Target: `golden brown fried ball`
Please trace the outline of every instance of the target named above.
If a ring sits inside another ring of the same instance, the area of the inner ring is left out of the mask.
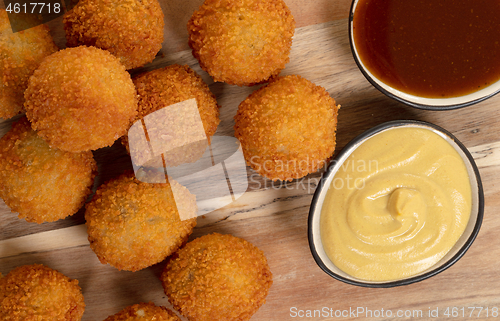
[[[164,34],[164,15],[157,0],[122,0],[118,1],[106,0],[80,0],[77,5],[64,15],[64,28],[66,32],[67,46],[72,47],[82,45],[93,46],[107,50],[120,59],[121,63],[125,65],[126,69],[130,69],[142,66],[152,61],[161,48]]]
[[[58,51],[45,59],[31,77],[25,95],[25,102],[26,114],[32,125],[33,129],[53,147],[72,152],[78,152],[92,150],[112,145],[115,140],[124,135],[137,113],[137,102],[136,91],[130,76],[118,59],[106,51],[92,47],[81,46]]]
[[[79,285],[77,280],[72,280],[57,271],[43,265],[36,264],[17,267],[14,269],[3,278],[0,278],[0,319],[8,321],[32,321],[36,320],[51,321],[76,321],[81,320],[85,307],[84,299]]]
[[[77,212],[81,207],[90,193],[97,170],[96,163],[91,152],[72,153],[50,148],[48,144],[33,131],[27,119],[23,117],[18,122],[13,124],[12,129],[0,139],[0,196],[13,212],[18,212],[20,217],[29,222],[50,222],[64,218]]]
[[[272,284],[272,275],[263,252],[249,242],[233,236],[215,233],[210,235],[206,235],[192,241],[178,251],[167,264],[161,276],[162,283],[169,300],[177,310],[191,321],[211,320],[216,321],[230,321],[249,320],[254,313],[265,303],[265,299]]]
[[[127,307],[118,313],[105,319],[104,321],[144,321],[148,320],[161,321],[182,321],[175,313],[168,309],[164,307],[160,306],[156,306],[151,302],[149,303],[143,303],[137,304]]]
[[[42,25],[15,33],[13,33],[10,24],[7,13],[4,9],[0,9],[0,113],[0,118],[9,118],[23,111],[24,96],[23,95],[27,87],[29,77],[39,65],[44,58],[58,50],[50,34],[47,26]],[[16,19],[29,19],[31,15],[20,14],[16,14]]]
[[[283,0],[205,0],[204,4],[196,11],[188,22],[189,44],[193,50],[193,54],[200,62],[200,66],[212,76],[215,81],[220,81],[241,86],[264,82],[281,71],[289,60],[289,56],[295,27],[295,21],[290,11]]]
[[[300,178],[321,168],[332,155],[335,148],[337,116],[339,107],[324,89],[297,75],[293,76],[279,77],[264,87],[254,92],[240,104],[235,119],[235,136],[240,141],[246,161],[257,173],[273,180],[289,180]]]
[[[196,224],[195,214],[196,210],[195,197],[185,188],[174,181],[163,184],[144,183],[136,179],[132,173],[125,173],[119,177],[111,180],[99,187],[93,198],[86,206],[85,216],[90,245],[103,265],[108,263],[120,270],[137,271],[158,263],[177,250],[188,238]],[[191,218],[181,220],[179,214],[180,210],[189,213]],[[172,190],[177,188],[175,200]]]
[[[215,96],[210,90],[208,86],[196,72],[186,65],[182,66],[176,64],[144,73],[134,77],[133,81],[136,87],[139,97],[138,110],[138,114],[135,120],[140,119],[147,115],[164,107],[193,98],[197,99],[196,100],[203,125],[207,137],[213,136],[220,121],[219,116],[219,108]]]
[[[144,73],[134,77],[133,81],[137,89],[139,97],[138,110],[138,114],[134,122],[146,116],[167,106],[191,99],[195,97],[200,117],[208,140],[215,132],[220,121],[219,116],[219,107],[214,95],[202,78],[187,65],[183,66],[174,64],[174,65]],[[192,145],[188,146],[189,150],[178,151],[174,156],[164,160],[167,166],[176,166],[183,163],[196,161],[204,153],[207,143],[199,145],[199,149]],[[121,141],[129,151],[128,136],[124,136]],[[139,155],[143,152],[136,147],[132,151],[135,155]]]

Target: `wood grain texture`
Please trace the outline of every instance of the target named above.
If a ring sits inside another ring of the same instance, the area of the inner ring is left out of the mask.
[[[265,252],[274,276],[274,282],[266,303],[251,320],[294,320],[291,310],[320,310],[326,308],[340,311],[361,308],[381,311],[422,310],[422,320],[429,320],[428,310],[439,308],[441,318],[446,307],[464,308],[467,313],[471,307],[500,308],[500,280],[495,276],[500,261],[499,218],[500,204],[500,116],[497,110],[500,103],[499,95],[468,108],[444,112],[433,112],[418,110],[389,99],[373,88],[357,69],[350,52],[347,32],[348,0],[287,0],[299,27],[296,31],[289,63],[282,74],[298,74],[326,88],[342,107],[339,114],[337,152],[355,136],[375,125],[394,119],[416,119],[432,122],[450,131],[468,147],[480,168],[485,194],[486,206],[482,228],[475,242],[464,257],[447,271],[422,282],[393,289],[369,289],[348,285],[330,278],[315,263],[310,253],[307,238],[307,219],[310,201],[320,173],[284,185],[264,179],[248,168],[249,189],[243,197],[231,204],[199,219],[191,239],[213,232],[228,233],[247,239]],[[38,225],[20,220],[0,201],[0,272],[4,274],[22,264],[43,263],[79,280],[83,290],[87,307],[83,321],[102,320],[126,306],[143,301],[153,301],[157,304],[169,306],[158,279],[163,263],[139,272],[120,272],[99,262],[85,241],[83,210],[66,220]],[[207,82],[221,106],[221,122],[217,135],[232,135],[235,113],[240,102],[260,86],[240,87],[214,82],[199,66],[186,45],[185,23],[202,0],[164,0],[162,4],[166,19],[166,36],[162,52],[153,63],[131,72],[135,74],[175,63],[190,65]],[[120,143],[93,153],[99,164],[99,175],[94,187],[130,167],[130,160]],[[49,24],[58,45],[63,47],[65,42],[61,21],[55,20]],[[369,320],[361,315],[335,318],[316,316],[307,320]],[[0,122],[0,136],[9,129],[12,120]],[[477,309],[472,316],[454,320],[485,320],[485,313],[477,317]],[[379,318],[389,320],[413,319],[394,317]]]
[[[308,207],[311,201],[311,197],[319,181],[319,177],[311,175],[303,181],[298,180],[286,183],[282,182],[262,181],[263,185],[258,188],[258,184],[246,192],[242,198],[224,208],[198,218],[197,228],[215,226],[223,222],[227,222],[265,217],[276,211],[292,211],[300,207]],[[82,224],[21,236],[17,236],[0,240],[0,259],[19,255],[31,252],[44,252],[88,245],[86,226]],[[500,142],[469,148],[479,169],[500,166]],[[256,179],[256,176],[249,175],[248,180]],[[278,195],[277,190],[281,191]]]

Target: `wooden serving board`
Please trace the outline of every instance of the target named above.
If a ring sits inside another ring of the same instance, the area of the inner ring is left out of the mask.
[[[297,319],[320,320],[407,319],[438,320],[447,319],[445,313],[448,309],[450,319],[481,320],[500,317],[500,279],[496,274],[500,261],[500,214],[500,112],[500,95],[465,109],[442,112],[417,110],[387,98],[370,85],[357,68],[350,51],[347,22],[350,0],[286,0],[297,22],[290,61],[282,75],[298,74],[325,88],[342,106],[339,115],[337,152],[355,136],[375,125],[394,119],[414,119],[432,122],[452,132],[472,152],[482,175],[486,204],[482,228],[475,242],[463,258],[449,269],[420,283],[389,289],[371,289],[347,285],[328,276],[315,263],[310,252],[307,237],[307,221],[310,202],[320,174],[309,175],[304,181],[280,184],[259,177],[249,168],[250,185],[247,193],[234,203],[200,218],[191,239],[213,232],[228,233],[247,239],[265,252],[275,280],[266,302],[251,320],[292,320]],[[57,222],[38,225],[21,220],[0,200],[0,272],[5,274],[18,265],[43,263],[80,282],[87,306],[83,321],[100,321],[131,304],[152,301],[158,305],[170,306],[158,279],[163,263],[135,273],[120,271],[100,263],[88,245],[82,210],[72,217]],[[190,65],[208,83],[221,106],[221,122],[217,134],[232,135],[235,114],[239,103],[258,87],[239,87],[213,82],[192,56],[187,44],[186,22],[203,0],[161,0],[166,22],[163,48],[157,60],[138,71],[151,70],[175,63]],[[129,158],[119,144],[94,152],[100,168],[96,186],[131,166]],[[65,43],[61,18],[49,23],[55,41],[62,48]],[[9,130],[12,120],[0,122],[0,136]],[[439,317],[434,317],[437,308]]]

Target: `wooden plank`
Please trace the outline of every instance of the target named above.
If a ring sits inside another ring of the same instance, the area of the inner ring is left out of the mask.
[[[500,163],[500,142],[494,142],[496,143],[487,144],[470,148],[469,150],[474,158],[477,165],[479,167],[498,166]]]
[[[299,28],[296,30],[289,62],[282,74],[299,74],[315,83],[324,87],[343,106],[340,111],[337,135],[337,152],[349,141],[361,132],[385,121],[399,119],[419,119],[433,122],[453,132],[468,147],[495,142],[499,139],[493,129],[500,121],[500,116],[495,111],[496,104],[500,103],[500,97],[495,97],[469,108],[441,113],[416,110],[389,99],[372,87],[359,71],[351,56],[347,35],[347,19]],[[169,54],[155,61],[147,67],[138,69],[135,73],[158,68],[175,63],[188,65],[200,74],[215,95],[221,108],[221,121],[216,135],[233,135],[234,116],[240,102],[260,86],[240,87],[214,82],[208,74],[201,69],[189,50]],[[0,228],[4,229],[0,235],[0,240],[31,233],[83,224],[83,210],[65,220],[40,225],[32,224],[28,230],[25,222],[20,220],[0,201]],[[118,141],[113,147],[97,150],[94,154],[99,164],[99,174],[95,186],[117,175],[126,169],[131,169],[130,159]],[[256,175],[249,169],[251,189],[257,189],[261,186],[271,186],[272,183]],[[11,120],[0,122],[0,135],[4,134],[10,127]],[[318,177],[317,173],[311,177]]]
[[[308,177],[304,180],[290,183],[263,181],[268,185],[249,190],[237,201],[225,207],[198,218],[198,227],[213,226],[221,222],[228,222],[269,216],[276,212],[285,211],[292,211],[298,207],[308,207],[318,182],[319,178]],[[30,252],[41,252],[88,245],[85,225],[78,225],[19,237],[0,240],[0,259]],[[486,167],[500,166],[500,142],[472,147],[470,151],[473,156],[479,169]]]
[[[0,258],[3,258],[15,256],[25,253],[36,253],[67,248],[89,245],[87,231],[85,224],[70,227],[23,236],[15,238],[12,238],[0,241]]]
[[[491,308],[500,306],[500,299],[497,294],[500,281],[496,276],[496,263],[500,254],[500,240],[496,237],[500,219],[495,213],[500,207],[500,192],[500,185],[488,180],[500,170],[499,165],[480,169],[485,179],[485,189],[490,211],[486,211],[483,227],[476,242],[462,259],[448,270],[428,280],[408,286],[391,289],[368,289],[348,285],[330,278],[318,268],[310,254],[306,236],[308,204],[294,208],[275,208],[268,216],[228,222],[197,228],[190,239],[213,232],[228,233],[247,239],[265,252],[274,276],[274,283],[265,305],[258,311],[252,320],[291,320],[291,308],[295,307],[303,310],[329,308],[340,310],[362,307],[374,310],[423,310],[439,308],[443,312],[446,307],[482,306]],[[87,246],[44,253],[29,253],[14,257],[0,259],[0,271],[4,273],[16,266],[36,262],[47,264],[80,281],[88,305],[84,320],[101,320],[125,306],[136,302],[152,300],[158,304],[168,305],[158,278],[163,267],[163,263],[139,272],[119,272],[108,266],[102,266]],[[331,320],[332,318],[317,317],[310,320]],[[361,320],[370,318],[348,318],[341,320]],[[460,321],[468,318],[455,318]],[[276,193],[283,193],[287,191],[281,190]],[[384,318],[388,320],[399,318]]]

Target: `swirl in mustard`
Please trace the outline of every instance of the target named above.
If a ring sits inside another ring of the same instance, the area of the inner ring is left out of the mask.
[[[325,251],[334,264],[349,275],[363,280],[376,281],[396,280],[418,274],[432,266],[448,253],[464,231],[470,216],[472,199],[470,182],[466,166],[457,151],[443,138],[431,130],[417,127],[400,127],[383,131],[368,139],[355,149],[339,168],[326,195],[321,214],[321,236]]]

